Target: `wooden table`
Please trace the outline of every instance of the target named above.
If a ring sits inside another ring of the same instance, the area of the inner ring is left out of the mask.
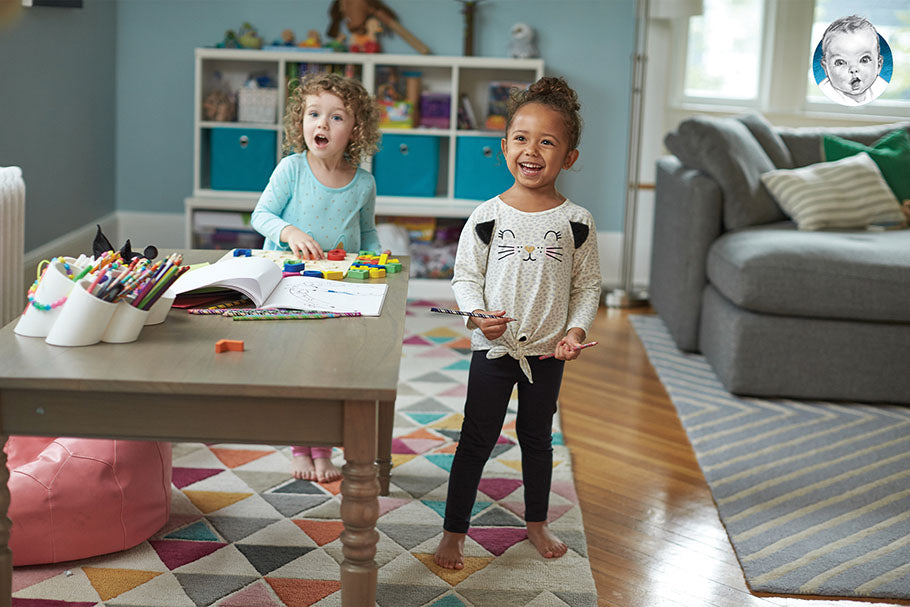
[[[340,568],[343,606],[374,605],[377,575],[375,556],[377,540],[378,494],[388,492],[392,424],[402,348],[409,261],[403,257],[403,271],[383,279],[389,285],[381,316],[337,319],[239,322],[220,317],[191,315],[173,308],[164,324],[145,327],[136,343],[106,344],[70,348],[47,345],[43,339],[14,335],[15,320],[0,331],[0,447],[9,435],[77,436],[168,441],[190,441],[343,446],[346,460],[343,470],[341,515],[345,528],[341,536],[344,558]],[[6,455],[0,450],[0,607],[11,605],[12,556],[9,547],[9,494]],[[215,354],[214,343],[223,338],[244,340],[246,351]],[[194,250],[185,253],[186,262],[215,261],[225,252]]]

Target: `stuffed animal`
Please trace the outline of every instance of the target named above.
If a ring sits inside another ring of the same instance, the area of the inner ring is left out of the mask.
[[[319,31],[310,29],[307,34],[307,38],[302,41],[298,44],[299,47],[312,48],[320,48],[322,47]]]
[[[379,36],[383,31],[382,25],[377,18],[369,17],[365,23],[365,29],[364,33],[353,33],[350,52],[375,53],[381,52],[379,40]]]
[[[256,29],[249,22],[244,22],[237,34],[237,40],[240,46],[240,47],[248,49],[259,49],[262,47],[263,41],[259,36]]]
[[[203,102],[203,116],[205,120],[224,122],[230,122],[235,120],[236,114],[236,104],[234,99],[228,92],[217,90],[207,94]]]
[[[351,50],[354,50],[355,41],[354,36],[370,35],[368,29],[376,27],[369,25],[369,18],[378,19],[382,24],[399,35],[411,46],[421,54],[430,54],[429,48],[401,25],[395,12],[380,0],[334,0],[330,6],[330,24],[327,30],[327,35],[331,38],[335,38],[339,33],[340,24],[343,20],[352,35]],[[383,31],[381,27],[373,33]],[[378,52],[376,51],[360,51],[364,52]]]
[[[156,247],[152,245],[146,246],[142,253],[132,252],[131,245],[129,238],[120,250],[121,257],[125,262],[129,262],[138,257],[144,257],[151,260],[158,256],[158,251]],[[105,252],[115,250],[114,247],[102,232],[100,225],[96,224],[97,230],[92,246],[93,254],[96,259]]]
[[[535,58],[539,56],[539,52],[536,45],[535,36],[535,31],[528,24],[522,23],[515,23],[510,30],[511,39],[509,45],[509,53],[512,58]]]

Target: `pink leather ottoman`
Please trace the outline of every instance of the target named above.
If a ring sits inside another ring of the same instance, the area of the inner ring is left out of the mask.
[[[161,528],[169,518],[171,481],[171,443],[99,439],[37,437],[9,437],[6,446],[10,476],[9,484],[11,503],[8,516],[12,521],[10,542],[14,566],[59,562],[89,557],[128,549],[147,539]]]

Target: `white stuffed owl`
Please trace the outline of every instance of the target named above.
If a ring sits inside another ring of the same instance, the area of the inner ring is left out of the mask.
[[[510,30],[511,37],[509,48],[510,56],[514,58],[533,58],[538,57],[538,51],[535,40],[535,31],[528,24],[522,23],[515,23]]]

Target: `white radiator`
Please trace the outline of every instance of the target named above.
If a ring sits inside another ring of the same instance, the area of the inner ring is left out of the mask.
[[[24,280],[23,274],[25,206],[25,186],[19,167],[0,167],[0,327],[20,315],[27,301],[23,289]]]

